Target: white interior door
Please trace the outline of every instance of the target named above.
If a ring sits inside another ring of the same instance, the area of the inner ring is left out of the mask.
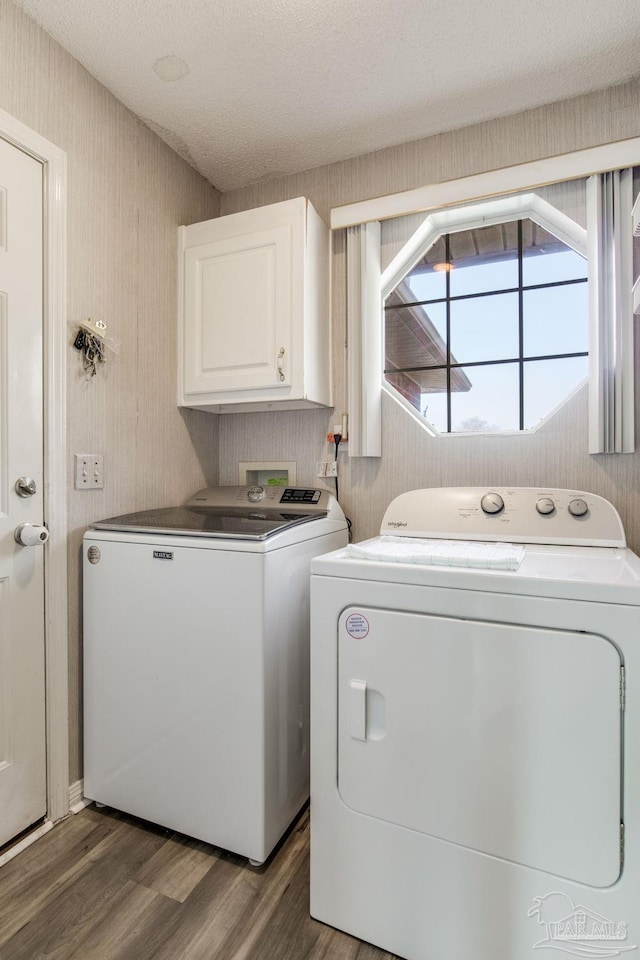
[[[44,673],[44,543],[22,547],[13,536],[19,524],[43,524],[43,391],[42,358],[43,278],[42,165],[37,161],[0,138],[0,847],[46,814],[46,763]],[[19,495],[16,485],[21,478],[23,496]]]

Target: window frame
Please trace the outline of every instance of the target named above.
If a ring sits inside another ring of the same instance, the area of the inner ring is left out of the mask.
[[[588,261],[587,230],[534,192],[507,196],[430,213],[381,274],[380,293],[382,340],[384,344],[385,300],[440,237],[453,233],[529,219],[556,237]],[[382,389],[411,413],[430,435],[436,437],[489,436],[507,436],[532,434],[539,430],[588,380],[588,375],[579,383],[533,427],[515,430],[493,431],[454,431],[441,432],[388,382],[382,371]]]
[[[535,189],[540,187],[640,165],[640,135],[595,146],[447,180],[443,179],[412,189],[340,205],[330,209],[330,230],[363,230],[384,220],[446,208],[453,205]],[[366,355],[361,357],[353,350],[347,349],[347,374],[350,394],[358,395],[357,419],[349,415],[355,429],[349,433],[358,457],[381,457],[381,422],[380,408],[383,391],[383,378],[376,359],[381,352],[382,311],[373,309],[366,299],[358,303],[358,315],[352,317],[347,306],[347,326],[359,325],[371,346]],[[589,373],[589,434],[598,426],[608,402],[600,380]],[[366,257],[362,265],[350,264],[347,256],[346,272],[348,284],[352,278],[360,287],[379,282],[380,277],[372,278]],[[633,416],[633,389],[622,391],[621,414]],[[591,454],[605,451],[599,439],[588,447]],[[594,312],[591,319],[594,336],[600,322]],[[415,421],[424,428],[424,421],[415,410]],[[376,389],[369,389],[375,379]],[[530,436],[517,431],[516,436]],[[614,412],[618,412],[618,397]],[[593,361],[601,364],[599,356]],[[412,416],[408,404],[406,410]]]

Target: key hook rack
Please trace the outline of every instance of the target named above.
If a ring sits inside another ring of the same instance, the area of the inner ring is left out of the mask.
[[[89,317],[80,321],[77,325],[73,346],[82,353],[82,361],[85,374],[85,380],[91,380],[96,374],[99,366],[106,362],[106,350],[117,353],[120,345],[118,341],[106,335],[107,324],[100,320],[94,321]]]

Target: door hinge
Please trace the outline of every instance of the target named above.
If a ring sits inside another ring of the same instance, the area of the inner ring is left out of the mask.
[[[624,843],[625,831],[625,827],[624,822],[620,822],[620,867],[622,868],[624,864],[625,854]]]
[[[625,667],[621,665],[620,672],[620,710],[623,711],[625,710],[626,698],[626,686]]]

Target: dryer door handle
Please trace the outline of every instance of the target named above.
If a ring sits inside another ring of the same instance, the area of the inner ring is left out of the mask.
[[[366,714],[367,682],[362,680],[352,679],[349,683],[349,731],[351,738],[359,740],[366,741]]]

